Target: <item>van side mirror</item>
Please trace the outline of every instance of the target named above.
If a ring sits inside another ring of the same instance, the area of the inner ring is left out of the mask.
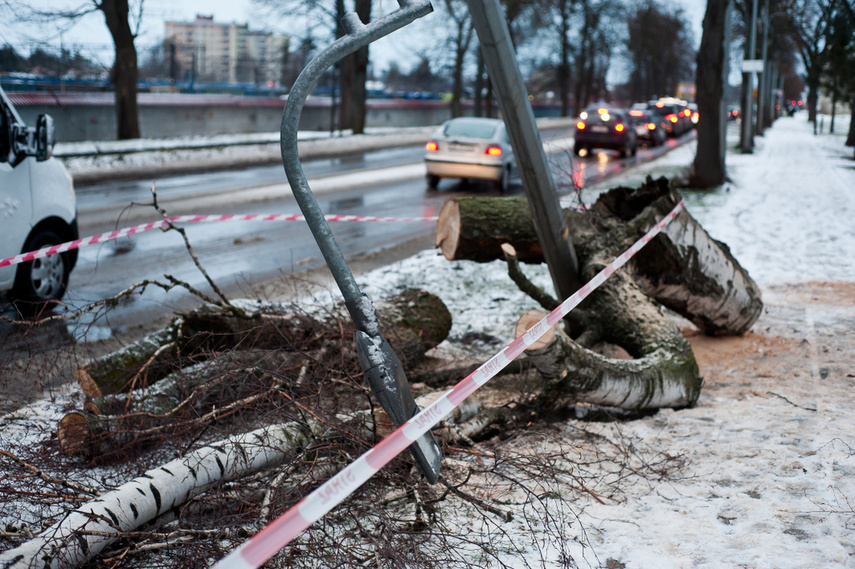
[[[46,114],[38,115],[36,129],[36,157],[37,161],[44,161],[52,157],[56,138],[56,131],[54,122],[51,116]]]
[[[36,128],[17,124],[12,125],[13,139],[13,147],[10,156],[10,162],[13,167],[20,163],[28,156],[34,156],[39,161],[44,161],[51,158],[56,137],[54,122],[51,116],[44,114],[38,116]]]

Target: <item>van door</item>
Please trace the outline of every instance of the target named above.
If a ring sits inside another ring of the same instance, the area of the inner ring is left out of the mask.
[[[34,158],[27,158],[14,168],[8,163],[8,150],[4,152],[0,151],[0,260],[19,254],[32,227],[31,169]],[[7,141],[11,139],[10,129],[12,124],[10,110],[0,100],[0,140]],[[17,265],[0,267],[0,291],[10,289],[14,281]]]

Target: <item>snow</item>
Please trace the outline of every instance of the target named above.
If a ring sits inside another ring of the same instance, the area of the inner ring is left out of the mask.
[[[446,530],[492,537],[492,552],[510,567],[566,567],[664,569],[740,567],[787,569],[853,567],[855,511],[850,501],[855,499],[855,404],[852,399],[853,370],[845,367],[845,334],[852,334],[855,306],[825,304],[815,298],[797,304],[787,290],[800,283],[852,284],[855,276],[855,169],[842,135],[813,135],[804,115],[779,119],[757,142],[754,154],[739,155],[731,138],[727,163],[730,182],[719,188],[683,194],[689,211],[712,236],[724,242],[762,288],[766,307],[744,354],[707,363],[710,370],[735,377],[732,381],[705,385],[697,407],[663,411],[634,421],[586,424],[584,429],[600,438],[595,452],[625,460],[625,470],[610,470],[608,462],[585,461],[577,423],[570,421],[502,443],[507,452],[553,453],[570,471],[589,474],[587,492],[577,492],[550,479],[531,482],[541,490],[536,501],[516,487],[484,477],[483,485],[504,498],[502,509],[513,510],[513,520],[472,519],[466,506],[443,512]],[[420,287],[441,296],[455,319],[449,339],[436,350],[438,357],[490,357],[512,339],[513,324],[521,313],[537,306],[510,282],[503,263],[449,262],[429,249],[403,261],[357,277],[368,296],[377,299],[407,287]],[[49,435],[59,410],[72,394],[63,389],[45,401],[0,419],[0,449],[34,443]],[[688,143],[651,163],[583,191],[586,201],[607,187],[636,184],[646,175],[674,174],[692,162],[696,146]],[[482,550],[461,538],[461,557],[491,567]],[[800,356],[803,367],[777,367],[775,346]],[[541,287],[552,288],[544,267],[526,266],[523,270]],[[0,527],[5,527],[13,515],[5,504],[0,511]],[[465,462],[451,457],[444,466],[452,473]]]

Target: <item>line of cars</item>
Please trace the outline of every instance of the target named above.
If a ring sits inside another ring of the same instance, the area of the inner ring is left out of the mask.
[[[442,178],[476,179],[490,182],[500,191],[507,192],[511,177],[516,167],[513,150],[503,121],[499,119],[468,117],[459,117],[445,122],[434,132],[426,145],[425,160],[428,189],[435,189]],[[693,128],[697,121],[697,112],[684,101],[677,99],[661,99],[633,105],[629,110],[605,105],[594,105],[581,112],[576,123],[574,149],[575,155],[586,155],[594,149],[608,149],[618,152],[623,157],[635,155],[639,145],[656,146],[664,144],[668,138],[681,136]]]
[[[589,107],[580,113],[576,126],[574,152],[578,155],[588,154],[592,149],[607,149],[616,151],[623,157],[635,155],[639,145],[656,146],[664,144],[668,137],[678,137],[693,129],[697,123],[699,113],[683,100],[667,98],[632,105],[629,109],[618,108],[606,105],[597,105]]]

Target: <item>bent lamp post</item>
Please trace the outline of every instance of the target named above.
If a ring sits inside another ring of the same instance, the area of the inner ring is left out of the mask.
[[[286,174],[294,195],[329,268],[344,298],[346,306],[356,326],[356,344],[359,360],[372,391],[396,426],[400,426],[419,412],[402,366],[389,344],[382,336],[372,302],[359,288],[337,244],[330,228],[308,184],[298,156],[297,143],[298,124],[304,104],[310,92],[325,71],[343,57],[431,12],[433,8],[428,0],[399,0],[399,10],[369,24],[363,24],[355,13],[345,14],[343,21],[346,34],[312,59],[301,73],[290,91],[283,114],[280,132],[281,153]],[[410,450],[429,483],[435,483],[438,479],[441,456],[439,447],[432,434],[428,432],[411,445]]]

